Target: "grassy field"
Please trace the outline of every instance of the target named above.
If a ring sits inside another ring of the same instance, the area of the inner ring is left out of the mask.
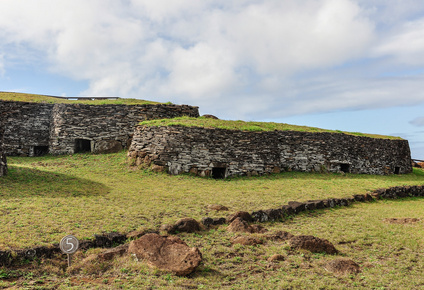
[[[283,131],[296,131],[316,133],[326,132],[331,133],[341,133],[351,135],[374,138],[389,139],[403,139],[399,137],[371,134],[367,134],[356,132],[348,132],[337,130],[330,130],[313,127],[301,126],[282,123],[266,122],[248,122],[239,120],[235,121],[231,120],[221,120],[202,117],[198,118],[186,117],[176,117],[178,118],[168,119],[152,120],[141,122],[141,125],[150,126],[181,126],[192,127],[215,128],[232,130],[251,131],[257,132],[258,131],[272,131],[276,130]]]
[[[34,158],[8,157],[9,175],[0,179],[0,249],[11,249],[58,243],[65,234],[73,234],[81,240],[102,232],[128,232],[135,229],[156,228],[165,223],[172,223],[183,217],[201,218],[205,216],[225,216],[238,210],[250,211],[277,207],[291,200],[301,201],[359,194],[383,187],[424,184],[424,172],[419,169],[408,175],[378,176],[343,174],[295,173],[291,172],[268,176],[219,180],[187,176],[173,176],[153,173],[129,167],[126,161],[126,153],[103,155],[79,154],[68,156],[47,156]],[[265,241],[263,245],[253,246],[231,245],[230,240],[235,234],[226,232],[226,226],[196,234],[179,234],[189,245],[199,247],[204,257],[201,267],[189,277],[178,277],[152,269],[125,256],[106,264],[97,263],[81,267],[79,273],[71,274],[65,272],[66,259],[61,255],[55,259],[32,262],[17,268],[0,268],[0,288],[13,287],[35,289],[115,289],[119,288],[150,289],[172,288],[209,289],[225,288],[232,289],[279,289],[290,288],[319,289],[355,287],[371,289],[417,289],[424,286],[423,268],[424,264],[424,229],[422,221],[414,224],[388,224],[383,219],[406,217],[424,219],[423,200],[416,198],[400,200],[357,204],[346,208],[321,210],[300,215],[280,223],[263,224],[271,233],[280,230],[288,231],[294,234],[306,234],[328,239],[342,252],[335,256],[294,251],[283,242],[268,241],[261,235],[257,236]],[[351,258],[361,265],[362,272],[356,275],[336,275],[325,270],[325,263],[337,257]],[[229,212],[208,212],[208,204],[221,204],[230,208]],[[266,258],[276,253],[284,255],[286,260],[278,263],[269,263]],[[86,252],[80,252],[74,257],[77,262],[100,249],[92,249]]]
[[[149,104],[160,104],[157,102],[149,101],[137,99],[129,99],[125,98],[114,100],[70,100],[57,98],[50,96],[32,94],[11,92],[0,92],[0,100],[9,101],[29,102],[42,103],[49,103],[54,104],[54,103],[77,104],[85,104],[96,105],[113,104],[132,105]]]

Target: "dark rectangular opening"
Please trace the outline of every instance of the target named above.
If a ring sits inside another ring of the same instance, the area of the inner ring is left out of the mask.
[[[394,172],[394,174],[398,175],[399,173],[400,175],[400,167],[395,167]]]
[[[49,150],[49,146],[34,146],[34,156],[43,156],[47,154],[48,154]]]
[[[350,171],[350,164],[340,164],[340,171],[341,171],[345,173],[349,173]]]
[[[91,141],[86,139],[75,139],[75,153],[82,153],[91,152]]]
[[[213,167],[212,170],[212,178],[217,179],[223,179],[225,178],[226,168],[224,167]]]

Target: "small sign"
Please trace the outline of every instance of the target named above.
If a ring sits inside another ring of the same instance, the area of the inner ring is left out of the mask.
[[[77,238],[75,236],[71,235],[66,235],[60,242],[60,247],[61,251],[65,254],[72,254],[76,252],[79,246],[79,242]]]

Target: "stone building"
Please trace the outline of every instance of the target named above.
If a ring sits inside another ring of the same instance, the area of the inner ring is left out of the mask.
[[[148,104],[144,105],[96,105],[74,104],[51,104],[7,101],[0,101],[0,113],[4,122],[4,151],[6,155],[23,156],[37,156],[47,154],[71,154],[79,152],[94,152],[99,153],[116,152],[128,147],[133,134],[134,128],[140,121],[155,119],[171,118],[181,116],[199,117],[198,107],[183,105]]]
[[[391,174],[403,174],[412,172],[410,150],[408,140],[384,139],[356,136],[340,133],[313,133],[294,131],[279,131],[255,132],[208,128],[176,126],[137,126],[128,155],[137,165],[144,163],[148,165],[153,165],[155,170],[165,170],[172,174],[190,173],[202,176],[210,176],[214,178],[222,178],[239,175],[259,175],[289,171],[320,172],[337,172],[386,175]]]

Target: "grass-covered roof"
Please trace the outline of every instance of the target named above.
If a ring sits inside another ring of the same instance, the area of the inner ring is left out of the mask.
[[[21,93],[11,92],[0,92],[0,100],[9,101],[27,102],[42,103],[49,103],[53,104],[57,103],[74,104],[87,104],[94,105],[115,104],[130,105],[153,104],[160,104],[157,102],[136,99],[119,98],[114,100],[105,99],[93,100],[89,99],[79,100],[70,100],[62,98],[51,96],[40,95],[34,94]]]
[[[249,122],[238,120],[235,121],[231,120],[221,120],[202,117],[198,118],[186,117],[177,117],[179,118],[152,120],[141,122],[140,125],[153,126],[179,126],[194,127],[213,128],[246,131],[296,131],[318,133],[322,132],[337,133],[359,136],[384,139],[402,139],[399,137],[388,136],[373,134],[368,134],[356,132],[346,132],[338,130],[330,130],[312,127],[293,125],[283,123],[265,122]]]

